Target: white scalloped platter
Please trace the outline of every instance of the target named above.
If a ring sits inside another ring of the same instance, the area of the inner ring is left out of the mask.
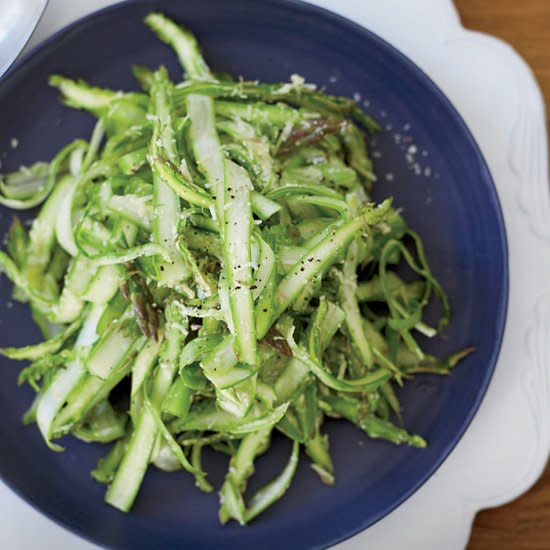
[[[339,550],[370,548],[381,550],[391,549],[462,548],[466,545],[474,516],[480,509],[505,503],[528,489],[541,474],[550,452],[550,371],[546,368],[549,361],[550,313],[550,213],[547,143],[544,110],[541,94],[530,69],[508,45],[494,38],[464,30],[451,0],[390,0],[365,2],[361,0],[314,0],[316,4],[336,12],[372,30],[402,51],[426,72],[452,101],[468,125],[486,158],[496,185],[506,224],[510,265],[510,291],[508,317],[501,354],[490,387],[474,420],[453,452],[427,483],[402,505],[375,525],[338,546]],[[34,548],[69,548],[73,550],[91,550],[97,547],[75,536],[44,517],[0,484],[1,547],[16,550]],[[63,26],[90,12],[115,2],[111,0],[50,0],[47,10],[30,43],[31,47]]]

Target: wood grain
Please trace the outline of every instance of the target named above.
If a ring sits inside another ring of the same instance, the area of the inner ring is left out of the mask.
[[[537,78],[546,101],[547,109],[547,121],[550,121],[550,0],[455,0],[455,4],[465,27],[487,33],[501,38],[513,46],[532,68]]]
[[[550,0],[454,0],[465,27],[497,36],[512,45],[529,64],[535,73],[545,97],[548,123],[550,119]],[[529,492],[513,502],[502,507],[480,512],[475,519],[468,550],[550,550],[550,464],[541,479]]]

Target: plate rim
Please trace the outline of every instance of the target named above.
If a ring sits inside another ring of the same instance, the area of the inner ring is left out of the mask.
[[[447,444],[423,477],[391,504],[374,516],[344,534],[327,540],[315,548],[327,548],[342,542],[367,529],[377,523],[405,502],[425,484],[446,461],[450,454],[462,439],[479,410],[489,388],[502,348],[502,344],[507,322],[507,315],[509,307],[510,281],[509,248],[505,220],[496,185],[486,160],[468,125],[451,100],[427,73],[409,57],[399,49],[370,29],[346,17],[321,6],[302,0],[241,0],[250,3],[274,6],[282,10],[300,10],[311,16],[324,19],[332,24],[341,25],[375,42],[405,66],[431,89],[455,120],[481,169],[482,177],[487,187],[491,204],[496,215],[496,221],[500,238],[500,254],[503,260],[502,291],[495,322],[498,327],[497,337],[474,403],[467,416],[463,420],[455,438]],[[114,3],[95,10],[75,20],[59,29],[18,57],[0,78],[0,91],[9,79],[35,57],[55,44],[75,29],[85,25],[97,18],[110,13],[140,5],[150,4],[154,10],[155,0],[119,0]],[[64,528],[93,544],[104,544],[83,528],[66,522],[52,511],[37,506],[21,487],[15,485],[0,472],[0,481],[34,509]]]

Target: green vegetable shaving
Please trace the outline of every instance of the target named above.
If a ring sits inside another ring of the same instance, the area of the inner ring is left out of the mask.
[[[465,348],[442,360],[425,353],[418,336],[433,338],[449,323],[450,310],[446,294],[432,274],[419,236],[409,229],[390,199],[376,205],[368,195],[376,178],[363,133],[376,133],[380,126],[350,99],[325,94],[295,75],[290,82],[271,84],[220,79],[209,68],[193,35],[160,13],[150,13],[144,21],[162,41],[173,48],[186,74],[182,82],[172,82],[165,68],[133,67],[141,92],[108,90],[55,74],[50,80],[67,106],[89,112],[97,121],[89,141],[77,140],[63,148],[51,162],[41,162],[0,178],[0,204],[20,210],[41,206],[29,230],[15,217],[9,233],[6,252],[0,252],[0,268],[14,285],[14,298],[28,303],[47,339],[21,348],[3,347],[0,353],[10,359],[31,361],[20,373],[19,383],[29,383],[38,394],[24,422],[35,422],[51,450],[62,451],[56,439],[69,434],[86,441],[114,444],[91,475],[108,486],[105,501],[120,510],[130,511],[150,464],[194,477],[200,491],[213,491],[200,457],[204,448],[230,454],[230,465],[220,490],[219,520],[247,524],[284,496],[296,472],[302,449],[322,482],[332,486],[338,479],[324,425],[325,417],[346,419],[372,438],[422,448],[428,443],[402,426],[398,389],[417,373],[446,374],[473,350]],[[268,451],[275,431],[292,440],[291,450],[275,478],[250,496],[244,496],[258,456]],[[443,313],[438,323],[426,323],[423,311],[436,297]]]

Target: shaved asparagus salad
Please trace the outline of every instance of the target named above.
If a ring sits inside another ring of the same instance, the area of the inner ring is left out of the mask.
[[[0,252],[0,266],[14,285],[14,298],[28,303],[45,339],[40,344],[0,350],[8,358],[31,361],[21,372],[19,381],[35,388],[36,397],[24,420],[36,423],[50,449],[62,451],[58,439],[69,434],[88,442],[114,443],[91,475],[108,486],[105,501],[125,512],[131,508],[150,463],[164,470],[184,470],[202,491],[213,491],[200,459],[204,446],[229,455],[229,469],[220,490],[220,521],[249,522],[286,493],[296,471],[300,450],[304,451],[321,481],[332,486],[336,478],[323,425],[324,417],[344,418],[372,437],[423,448],[427,442],[403,429],[395,390],[417,373],[447,374],[470,349],[441,360],[422,351],[416,336],[434,337],[449,321],[448,298],[430,271],[421,242],[389,200],[374,205],[368,194],[375,177],[362,132],[375,133],[379,126],[350,99],[326,95],[296,76],[283,85],[241,81],[210,71],[192,34],[159,13],[151,13],[144,21],[162,41],[173,47],[185,71],[185,80],[173,83],[164,68],[133,67],[142,92],[112,91],[54,74],[49,82],[61,91],[65,105],[88,111],[98,120],[89,141],[74,140],[49,163],[37,163],[0,179],[0,203],[18,210],[42,205],[29,230],[15,217],[8,236],[7,252]],[[292,452],[277,477],[248,498],[244,496],[256,457],[268,450],[275,431],[293,440]],[[433,295],[439,299],[443,315],[435,327],[423,322],[423,311]],[[395,272],[404,265],[410,276],[405,280]]]

